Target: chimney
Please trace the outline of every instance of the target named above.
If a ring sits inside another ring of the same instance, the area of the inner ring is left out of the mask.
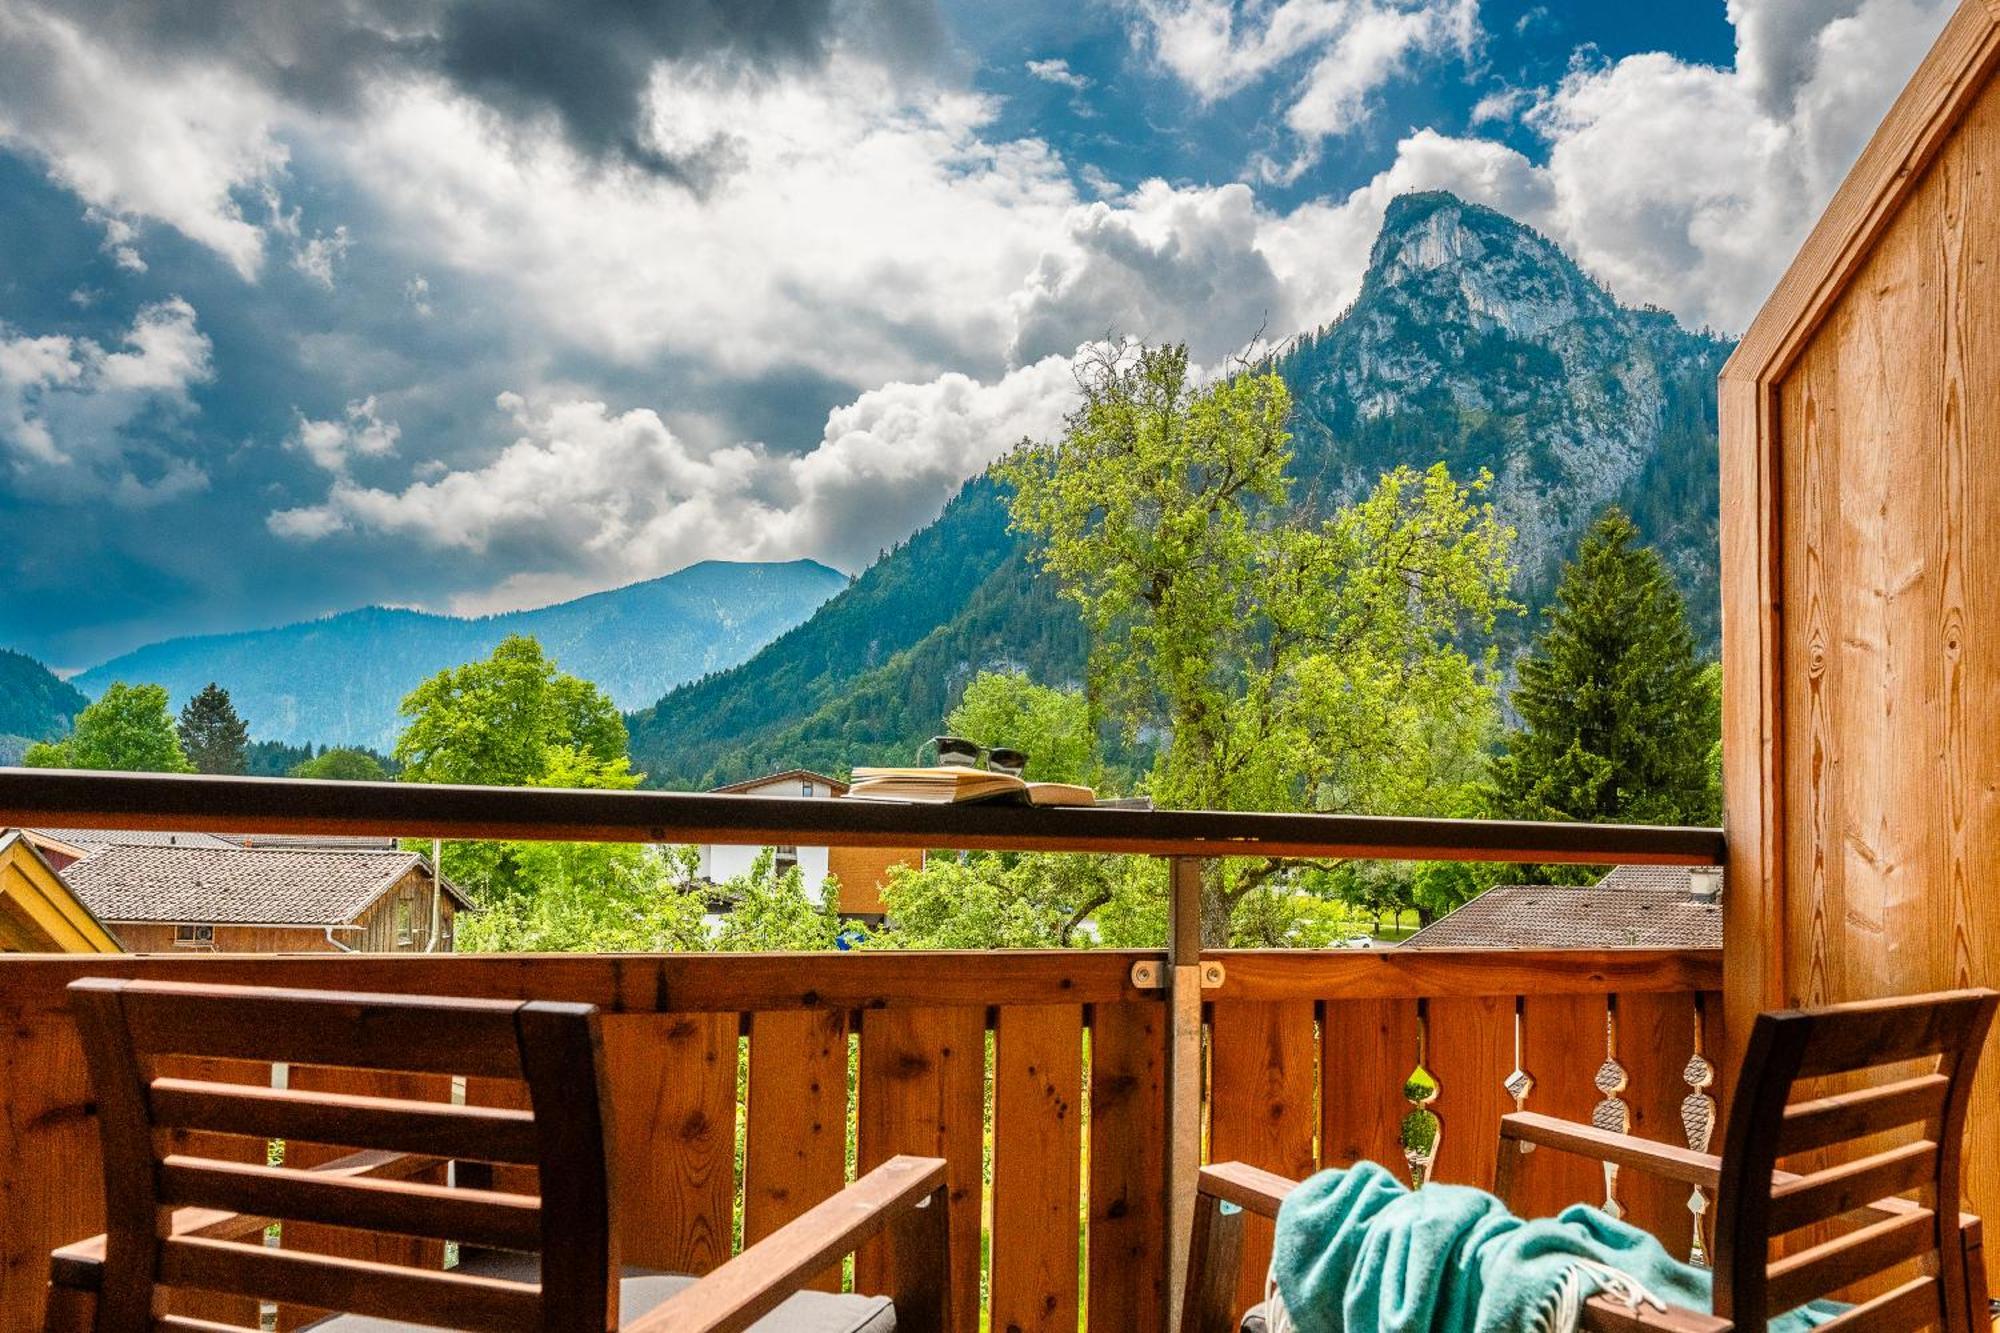
[[[1688,890],[1690,898],[1698,902],[1718,903],[1722,894],[1723,870],[1716,866],[1691,867],[1688,872]]]

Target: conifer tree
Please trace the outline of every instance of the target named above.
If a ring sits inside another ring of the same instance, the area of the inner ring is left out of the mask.
[[[1709,761],[1720,731],[1716,674],[1700,659],[1682,596],[1658,552],[1640,542],[1632,520],[1613,506],[1591,526],[1561,577],[1554,602],[1545,610],[1546,624],[1521,667],[1512,703],[1523,725],[1511,733],[1495,766],[1493,792],[1498,813],[1512,818],[1593,822],[1709,824],[1719,820],[1719,797]]]
[[[246,768],[248,741],[248,724],[236,713],[228,691],[211,681],[187,702],[180,712],[176,730],[182,749],[196,772],[211,774],[242,774]]]

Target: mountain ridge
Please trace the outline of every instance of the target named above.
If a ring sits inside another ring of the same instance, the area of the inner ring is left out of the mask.
[[[1622,305],[1551,240],[1501,213],[1440,191],[1392,199],[1356,301],[1337,319],[1294,340],[1266,363],[1293,390],[1293,503],[1319,509],[1354,498],[1391,466],[1446,461],[1462,479],[1489,468],[1495,509],[1517,528],[1518,593],[1532,608],[1544,603],[1577,534],[1609,503],[1623,504],[1676,571],[1699,635],[1712,646],[1719,634],[1719,551],[1714,379],[1732,344],[1708,332],[1683,329],[1668,311]],[[1008,531],[999,487],[983,476],[970,481],[936,521],[890,552],[806,622],[742,664],[671,693],[630,717],[635,757],[659,785],[708,786],[803,762],[837,770],[863,762],[899,762],[941,723],[965,682],[980,670],[1022,666],[1046,683],[1073,683],[1082,676],[1086,645],[1074,611],[1030,564],[1025,543]],[[843,606],[865,586],[890,591],[874,604],[894,614],[896,633],[843,653]],[[918,576],[938,546],[966,544],[977,554],[952,567],[953,595],[927,594]],[[1526,616],[1504,633],[1503,648],[1517,650],[1538,621]],[[782,644],[813,642],[817,673]]]
[[[701,561],[663,576],[537,608],[469,617],[374,605],[267,628],[167,639],[120,655],[74,676],[71,683],[93,696],[116,679],[162,683],[177,703],[213,679],[227,688],[258,740],[392,747],[401,697],[434,672],[483,655],[508,634],[532,633],[564,668],[599,683],[622,708],[634,707],[685,681],[741,661],[847,585],[847,576],[817,561],[766,562]]]

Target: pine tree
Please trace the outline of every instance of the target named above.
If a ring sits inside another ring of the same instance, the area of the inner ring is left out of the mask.
[[[245,771],[248,746],[248,724],[236,713],[228,692],[211,681],[205,688],[189,700],[180,712],[177,731],[182,748],[196,772],[212,774],[240,774]]]
[[[1495,766],[1493,792],[1498,813],[1512,818],[1627,823],[1710,824],[1719,821],[1719,796],[1709,760],[1719,736],[1719,695],[1715,673],[1700,659],[1683,598],[1658,552],[1640,543],[1632,520],[1614,506],[1591,526],[1562,575],[1544,628],[1521,665],[1512,703],[1524,725],[1510,734]]]

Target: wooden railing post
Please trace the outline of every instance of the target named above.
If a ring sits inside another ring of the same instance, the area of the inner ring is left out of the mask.
[[[1169,1023],[1165,1172],[1167,1233],[1165,1243],[1169,1328],[1179,1328],[1200,1161],[1202,1094],[1201,859],[1193,857],[1169,858],[1169,916],[1167,974]]]

